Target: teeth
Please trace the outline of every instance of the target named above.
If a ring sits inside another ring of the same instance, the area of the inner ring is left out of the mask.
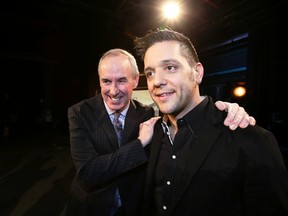
[[[116,101],[120,99],[121,98],[110,98],[114,101]]]
[[[162,93],[164,94],[159,94],[159,96],[166,96],[171,94],[169,93]]]

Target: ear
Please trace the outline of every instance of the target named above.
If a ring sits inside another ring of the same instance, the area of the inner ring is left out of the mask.
[[[140,73],[139,75],[139,72],[133,80],[133,89],[136,89],[138,85]]]
[[[199,62],[197,62],[195,66],[195,70],[196,74],[195,79],[196,77],[196,81],[198,85],[201,84],[203,76],[204,76],[204,69],[203,65]]]

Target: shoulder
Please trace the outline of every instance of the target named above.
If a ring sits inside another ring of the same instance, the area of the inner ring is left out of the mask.
[[[239,128],[235,131],[236,135],[240,138],[246,137],[247,139],[256,140],[260,140],[258,141],[265,140],[271,140],[276,141],[273,133],[270,131],[258,125],[254,125],[256,126],[248,126],[248,127],[243,129]]]
[[[275,156],[278,155],[277,157],[281,158],[280,148],[276,139],[273,133],[270,131],[264,128],[257,125],[253,126],[247,126],[249,127],[243,129],[239,128],[232,132],[229,132],[233,135],[231,137],[234,144],[246,155],[251,155],[252,158],[257,155],[258,156],[262,156],[264,160],[273,155]]]
[[[150,112],[153,111],[154,113],[154,110],[152,106],[144,104],[141,102],[134,99],[131,99],[131,103],[134,108],[138,110],[146,112]]]
[[[79,112],[84,109],[93,109],[102,101],[96,96],[93,97],[85,99],[82,100],[73,105],[72,104],[69,108],[68,106],[68,112],[76,111]]]

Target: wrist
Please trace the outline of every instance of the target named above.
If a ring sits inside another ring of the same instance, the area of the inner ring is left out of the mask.
[[[142,139],[138,137],[137,139],[142,146],[144,147],[148,144],[146,144],[141,140]]]

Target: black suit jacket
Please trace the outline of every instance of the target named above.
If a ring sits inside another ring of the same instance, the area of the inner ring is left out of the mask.
[[[95,215],[104,216],[108,215],[112,204],[115,191],[118,186],[125,214],[133,216],[138,214],[142,205],[143,191],[143,182],[147,161],[147,155],[139,140],[137,140],[139,129],[139,124],[155,115],[152,108],[144,105],[134,100],[131,101],[125,120],[125,126],[122,139],[123,143],[119,149],[115,131],[104,105],[101,94],[96,94],[96,96],[82,101],[68,108],[71,153],[76,169],[76,174],[71,186],[71,197],[67,211],[68,215]]]
[[[171,206],[168,206],[165,215],[186,216],[190,215],[197,216],[212,216],[217,215],[226,216],[251,215],[288,216],[288,174],[280,151],[277,143],[273,135],[268,131],[258,126],[249,126],[244,129],[237,129],[233,132],[222,124],[226,115],[215,107],[214,103],[209,97],[209,101],[205,108],[200,129],[196,134],[195,142],[191,145],[188,160],[182,165],[184,174],[178,185],[173,185],[174,191],[171,200]],[[145,189],[145,215],[155,215],[153,208],[153,196],[156,164],[159,157],[159,154],[163,132],[160,119],[155,126],[153,139],[150,145],[151,149],[149,159]]]

